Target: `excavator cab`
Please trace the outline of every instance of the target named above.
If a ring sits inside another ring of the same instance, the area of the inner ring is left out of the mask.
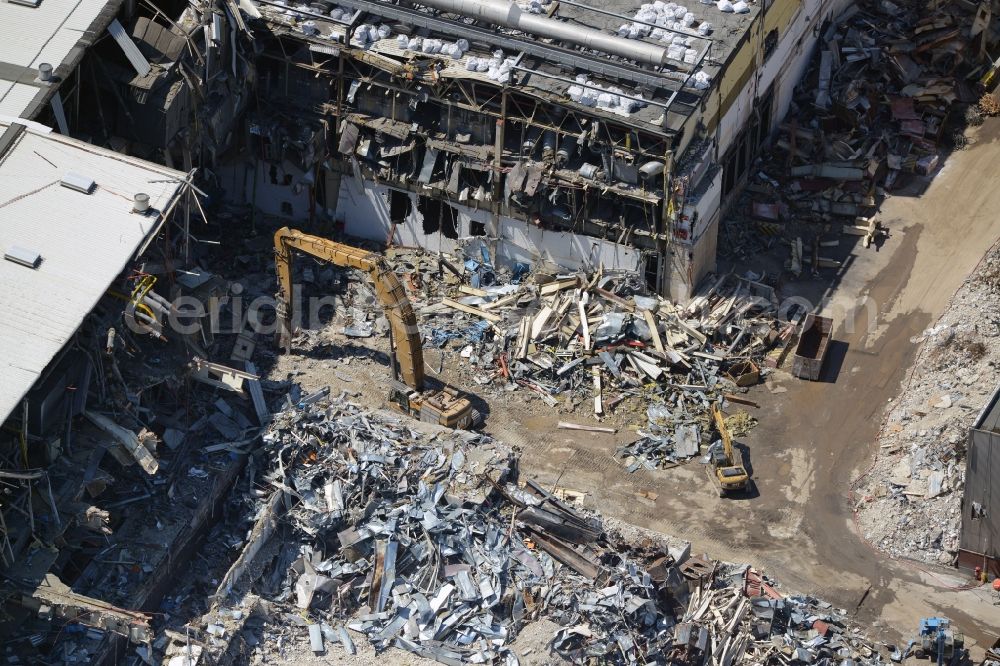
[[[441,390],[422,393],[394,379],[390,391],[389,400],[392,405],[404,413],[418,420],[457,429],[471,430],[482,424],[482,418],[478,411],[472,408],[467,398],[463,397],[456,389],[447,386]]]

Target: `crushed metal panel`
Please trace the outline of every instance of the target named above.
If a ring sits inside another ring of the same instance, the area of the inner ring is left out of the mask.
[[[22,605],[40,614],[50,614],[59,618],[125,636],[137,643],[147,643],[153,640],[153,633],[149,625],[150,617],[140,612],[125,610],[103,601],[75,593],[56,576],[49,572],[35,590],[22,596]]]
[[[342,131],[338,149],[341,154],[350,155],[355,151],[360,131],[358,126],[351,123],[347,123]]]
[[[175,63],[181,56],[184,49],[185,41],[183,37],[176,34],[166,27],[146,17],[138,17],[132,32],[133,38],[138,42],[137,47],[140,52],[148,61],[160,64]]]
[[[138,75],[141,77],[147,76],[151,71],[151,66],[119,21],[114,18],[108,26],[108,31],[119,45],[122,49]]]
[[[197,381],[222,389],[234,392],[244,396],[247,395],[243,384],[248,380],[256,380],[260,378],[256,375],[248,372],[242,371],[220,364],[207,361],[197,357],[192,360],[190,367],[190,376]]]
[[[138,435],[130,430],[119,425],[110,419],[99,413],[88,410],[83,413],[92,423],[111,436],[126,449],[147,474],[155,476],[160,465],[148,447],[151,442],[155,448],[156,436],[144,428]]]
[[[427,147],[423,165],[418,176],[417,181],[425,184],[430,182],[436,165],[437,159],[440,153],[437,149]]]

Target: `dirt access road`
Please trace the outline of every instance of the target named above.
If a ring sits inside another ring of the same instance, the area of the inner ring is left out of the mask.
[[[487,432],[523,449],[521,472],[547,484],[586,492],[585,505],[622,520],[693,542],[693,551],[731,561],[753,563],[781,582],[786,590],[814,594],[858,614],[857,619],[892,641],[907,639],[916,629],[919,618],[939,614],[953,618],[965,633],[976,657],[996,636],[1000,613],[985,590],[957,591],[948,588],[965,583],[951,570],[921,570],[909,563],[889,560],[869,547],[855,532],[848,492],[850,483],[872,462],[875,437],[889,402],[897,393],[918,349],[911,339],[930,326],[1000,232],[1000,188],[994,188],[993,173],[1000,160],[1000,120],[971,132],[975,146],[952,156],[922,196],[889,198],[880,215],[892,234],[879,250],[857,247],[846,268],[825,295],[839,324],[834,337],[840,342],[827,366],[825,382],[804,382],[779,372],[749,394],[762,408],[752,411],[761,424],[746,438],[758,494],[746,499],[719,500],[700,464],[692,463],[669,470],[628,474],[613,456],[616,446],[635,436],[625,430],[613,436],[556,429],[559,418],[588,423],[587,414],[561,415],[541,409],[524,409],[523,400],[538,400],[524,391],[491,403]],[[325,361],[325,350],[279,357],[270,377],[293,376],[308,390],[328,384],[356,392],[374,404],[384,400],[388,366],[381,340],[369,339],[367,345],[382,350],[348,365]],[[815,282],[784,286],[783,296],[800,294],[816,301]],[[860,307],[855,318],[846,315],[866,296],[872,307]],[[335,341],[331,350],[347,351]]]
[[[977,144],[952,156],[922,196],[889,198],[880,216],[892,233],[879,251],[858,247],[851,265],[826,295],[838,325],[834,336],[840,343],[826,366],[826,382],[805,382],[779,372],[749,395],[760,402],[759,425],[747,438],[758,495],[747,499],[719,500],[699,463],[662,471],[627,474],[613,458],[615,443],[629,439],[630,434],[606,435],[552,430],[556,418],[517,419],[516,413],[494,412],[489,428],[494,434],[525,447],[522,470],[547,482],[587,493],[586,504],[613,516],[691,541],[695,552],[759,566],[790,589],[809,592],[857,613],[859,621],[886,629],[886,640],[899,640],[916,631],[919,618],[939,614],[951,617],[980,648],[997,637],[1000,613],[985,590],[957,591],[948,588],[965,583],[950,570],[919,569],[910,563],[890,560],[868,547],[854,527],[848,484],[871,464],[875,438],[888,403],[897,393],[918,349],[911,340],[935,321],[963,281],[1000,233],[1000,188],[995,187],[995,170],[1000,162],[1000,142],[995,122],[970,133]],[[871,305],[857,309],[853,328],[845,325],[854,306],[867,296]],[[642,491],[654,491],[655,501],[643,496]]]

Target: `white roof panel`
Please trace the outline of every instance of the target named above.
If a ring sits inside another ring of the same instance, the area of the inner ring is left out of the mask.
[[[45,62],[51,64],[55,70],[66,60],[73,49],[85,36],[105,8],[112,4],[112,0],[43,0],[38,7],[31,7],[0,1],[0,63],[36,69],[39,64]],[[10,99],[12,92],[5,82],[0,82],[0,109],[4,115],[21,116],[30,101],[24,91],[17,91],[20,99],[27,99],[20,110],[13,109]],[[34,79],[35,72],[24,74]]]
[[[34,86],[4,80],[0,80],[0,116],[7,116],[15,118],[20,117],[30,104],[40,89]]]
[[[0,161],[0,359],[0,421],[5,420],[78,327],[160,221],[160,215],[139,215],[131,212],[134,194],[144,192],[150,195],[150,206],[162,212],[180,189],[180,182],[151,182],[184,178],[182,173],[55,134],[42,135],[29,130],[22,133]],[[43,259],[36,270],[2,259],[3,252],[12,245],[38,252]],[[61,186],[61,178],[71,170],[93,179],[97,184],[89,195]],[[0,121],[0,135],[9,127]]]
[[[62,62],[105,7],[110,4],[108,0],[43,0],[39,6],[34,8],[6,2],[0,4],[0,61],[23,66],[35,67],[42,62],[47,62],[56,67]]]

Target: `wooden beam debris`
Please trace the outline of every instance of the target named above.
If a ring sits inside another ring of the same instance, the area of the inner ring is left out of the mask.
[[[466,305],[449,298],[443,298],[441,303],[446,306],[487,320],[493,323],[497,323],[503,320],[501,316],[472,306]]]
[[[575,430],[580,431],[605,433],[612,434],[617,433],[617,429],[612,427],[594,426],[582,424],[577,424],[563,421],[559,421],[557,425],[559,429]]]

